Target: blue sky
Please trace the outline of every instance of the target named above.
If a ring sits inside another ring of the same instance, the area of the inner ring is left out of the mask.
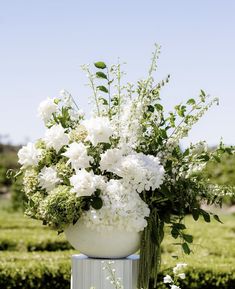
[[[80,69],[81,64],[102,60],[108,63],[115,63],[118,57],[127,63],[125,68],[128,73],[127,81],[135,81],[145,76],[155,41],[162,45],[162,53],[159,62],[159,69],[156,74],[156,79],[160,79],[171,73],[171,80],[169,86],[165,88],[162,94],[165,106],[169,108],[186,99],[197,96],[201,88],[211,94],[220,98],[220,106],[212,108],[210,112],[196,125],[185,143],[202,139],[207,140],[210,145],[217,144],[222,135],[226,144],[235,144],[235,134],[234,130],[235,118],[235,32],[235,2],[231,0],[190,0],[166,1],[150,0],[143,1],[137,0],[101,1],[45,0],[31,1],[25,0],[16,1],[4,0],[0,2],[0,123],[0,135],[8,134],[13,143],[22,143],[28,140],[34,140],[43,135],[44,128],[36,113],[39,102],[49,96],[56,97],[59,91],[64,88],[71,92],[85,111],[89,111],[88,100],[89,92],[85,86],[86,79]]]

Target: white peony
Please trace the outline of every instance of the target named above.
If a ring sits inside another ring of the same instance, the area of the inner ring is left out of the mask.
[[[90,196],[95,192],[96,188],[96,179],[94,174],[92,173],[94,172],[88,172],[84,169],[83,169],[76,171],[76,175],[73,175],[70,179],[70,183],[72,187],[73,187],[71,191],[74,192],[76,192],[79,197],[84,196]]]
[[[48,129],[46,131],[44,139],[45,142],[47,147],[50,148],[52,147],[53,148],[58,152],[63,146],[68,144],[69,142],[69,138],[64,129],[60,124],[57,124]]]
[[[87,154],[87,150],[84,144],[82,143],[78,143],[74,142],[70,144],[66,150],[66,152],[62,154],[68,158],[68,163],[71,163],[72,167],[76,170],[90,167],[90,162],[94,161],[93,160],[93,158]]]
[[[84,120],[82,123],[85,127],[88,133],[88,136],[86,137],[86,141],[90,141],[95,147],[98,143],[109,143],[109,139],[113,134],[113,130],[111,126],[111,124],[108,118],[104,117],[95,117],[97,118],[92,118],[88,120]]]
[[[37,165],[40,157],[41,155],[41,150],[36,148],[34,144],[30,142],[25,146],[24,146],[18,151],[18,155],[19,161],[18,161],[24,168],[30,166]]]
[[[54,98],[47,98],[46,100],[42,101],[39,105],[38,109],[38,113],[42,120],[44,120],[44,122],[46,122],[51,118],[52,114],[56,112],[58,107],[56,103]]]
[[[116,166],[122,157],[122,150],[115,148],[113,149],[108,149],[105,153],[101,154],[100,167],[100,168],[102,171],[106,171],[113,172],[114,171]]]
[[[60,178],[58,178],[56,170],[52,167],[44,167],[39,174],[38,178],[39,182],[39,186],[45,189],[46,189],[47,192],[49,192],[54,189],[56,185],[60,182]]]
[[[173,281],[172,277],[170,275],[166,275],[163,279],[163,283],[172,283]]]

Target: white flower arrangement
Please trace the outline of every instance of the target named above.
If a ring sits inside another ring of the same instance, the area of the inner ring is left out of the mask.
[[[186,226],[181,222],[186,214],[191,213],[196,221],[201,215],[208,223],[212,214],[200,209],[200,202],[206,200],[208,204],[220,203],[223,194],[218,186],[211,183],[209,179],[204,179],[201,172],[209,160],[219,161],[223,153],[233,154],[235,150],[231,147],[226,147],[221,143],[215,151],[208,150],[203,141],[184,150],[180,149],[180,139],[187,136],[190,129],[218,99],[212,99],[201,89],[198,100],[190,99],[184,104],[175,106],[174,111],[167,114],[161,104],[160,93],[163,86],[169,81],[169,76],[155,85],[152,75],[156,68],[156,61],[159,55],[159,47],[157,46],[153,56],[148,78],[137,83],[137,88],[130,84],[121,85],[123,73],[120,64],[108,68],[104,62],[95,62],[95,73],[86,65],[82,66],[88,77],[90,86],[93,91],[95,108],[91,118],[87,118],[69,93],[63,89],[59,98],[48,98],[39,105],[39,114],[46,126],[46,133],[40,140],[22,147],[18,153],[25,192],[28,199],[26,214],[61,232],[72,223],[76,223],[80,218],[91,230],[115,230],[119,228],[132,232],[143,232],[140,253],[139,288],[148,288],[150,278],[154,278],[156,284],[160,253],[160,247],[164,234],[164,225],[170,226],[172,238],[180,238],[182,248],[187,255],[191,252],[189,245],[193,240],[193,236],[185,233]],[[171,289],[177,289],[170,276],[166,276],[164,281],[171,284]],[[177,266],[174,270],[179,272],[178,277],[183,279],[185,276]],[[229,188],[223,188],[223,192],[228,192]],[[215,220],[220,221],[218,216],[214,215]]]

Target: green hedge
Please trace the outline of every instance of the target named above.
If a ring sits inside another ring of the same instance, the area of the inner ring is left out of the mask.
[[[67,252],[45,253],[30,253],[2,252],[0,258],[0,288],[3,289],[60,289],[70,289],[70,256],[75,252],[71,251],[65,251]],[[227,271],[225,270],[220,271],[216,269],[211,269],[211,270],[196,266],[188,267],[186,274],[186,279],[181,281],[181,289],[235,289],[235,270],[232,269]],[[163,289],[170,288],[161,282],[163,278],[163,272],[159,276],[159,283],[156,289]]]
[[[70,275],[70,257],[71,253],[63,254],[42,253],[38,254],[34,253],[13,253],[9,254],[9,252],[6,254],[1,253],[2,255],[0,258],[0,289],[52,289],[62,289],[69,289]]]

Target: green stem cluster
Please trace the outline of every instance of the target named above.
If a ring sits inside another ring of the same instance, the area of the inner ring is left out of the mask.
[[[148,220],[148,224],[143,233],[141,238],[140,253],[139,275],[138,278],[138,289],[150,289],[150,281],[153,282],[155,288],[157,284],[157,276],[160,268],[161,260],[161,243],[163,239],[164,235],[164,222],[160,220],[157,210],[153,210]]]

